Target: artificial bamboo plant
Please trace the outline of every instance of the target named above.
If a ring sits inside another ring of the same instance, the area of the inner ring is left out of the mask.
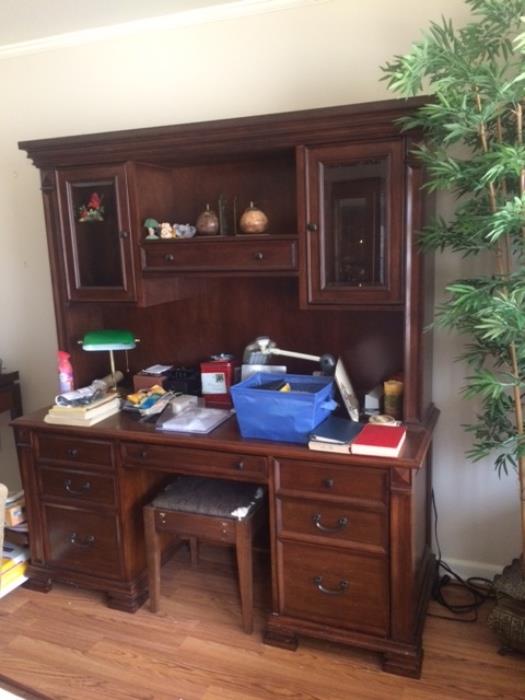
[[[437,322],[466,336],[468,340],[462,358],[468,366],[465,396],[477,399],[479,409],[468,429],[473,434],[473,445],[468,456],[475,461],[493,454],[498,473],[518,470],[520,488],[522,544],[521,573],[525,577],[525,477],[524,395],[525,383],[525,145],[523,140],[525,97],[525,41],[522,21],[525,14],[525,0],[465,0],[471,12],[471,21],[457,30],[446,18],[430,24],[430,28],[405,56],[396,57],[383,68],[390,89],[406,97],[428,91],[429,99],[404,126],[422,129],[423,139],[416,152],[427,170],[429,190],[452,190],[458,197],[452,220],[436,219],[420,233],[420,241],[424,249],[449,250],[464,256],[485,255],[489,260],[490,273],[456,281],[446,287],[447,299],[437,310]]]

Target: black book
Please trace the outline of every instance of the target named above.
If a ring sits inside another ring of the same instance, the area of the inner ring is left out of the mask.
[[[322,442],[343,445],[349,444],[359,433],[363,429],[364,424],[336,416],[331,415],[315,428],[309,436],[310,441]]]

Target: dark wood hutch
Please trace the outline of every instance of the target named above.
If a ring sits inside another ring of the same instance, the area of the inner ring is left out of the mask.
[[[88,429],[44,424],[43,411],[14,421],[31,534],[31,586],[48,591],[55,579],[105,591],[111,606],[134,612],[147,597],[141,507],[169,473],[199,473],[266,483],[269,487],[273,606],[264,633],[265,642],[293,648],[301,634],[365,647],[383,653],[385,670],[417,676],[420,670],[422,624],[434,569],[429,526],[430,451],[432,431],[437,415],[430,398],[431,337],[423,332],[431,311],[432,265],[419,252],[414,238],[425,217],[422,170],[410,153],[414,134],[401,132],[395,121],[420,103],[391,101],[264,116],[25,142],[20,144],[40,170],[60,349],[70,352],[78,386],[108,372],[105,354],[83,352],[78,343],[87,330],[129,327],[142,341],[129,355],[130,373],[156,361],[191,366],[215,352],[228,351],[240,357],[245,346],[258,335],[270,335],[284,348],[315,354],[330,352],[343,358],[359,396],[396,372],[404,376],[403,416],[410,433],[402,455],[394,460],[315,453],[299,446],[241,439],[234,418],[206,437],[161,434],[125,415],[114,416]],[[215,206],[220,196],[226,204],[225,234],[180,240],[145,240],[144,219],[193,224],[208,202]],[[235,234],[234,202],[237,216],[253,200],[270,218],[267,234]],[[94,191],[103,197],[104,222],[80,222],[78,212]],[[333,527],[344,511],[352,525],[344,533]],[[288,362],[291,372],[311,371],[312,365]],[[329,526],[315,529],[314,512]],[[341,235],[351,220],[354,235]]]

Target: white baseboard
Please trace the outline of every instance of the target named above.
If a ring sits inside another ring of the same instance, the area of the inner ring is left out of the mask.
[[[479,577],[491,580],[497,575],[502,573],[503,568],[512,562],[507,562],[501,565],[490,564],[483,562],[478,562],[466,560],[452,559],[443,558],[443,561],[459,576],[464,579],[472,577]],[[441,569],[439,574],[443,575],[446,572]]]

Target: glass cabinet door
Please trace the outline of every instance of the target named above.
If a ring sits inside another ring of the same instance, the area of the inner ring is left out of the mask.
[[[333,146],[305,149],[306,183],[306,271],[307,302],[320,304],[397,303],[401,302],[401,243],[402,239],[404,174],[401,143],[395,141],[352,144],[340,147]]]
[[[59,185],[67,270],[68,300],[87,301],[125,301],[134,299],[133,271],[125,167],[121,166],[102,166],[94,168],[73,169],[59,172]]]

